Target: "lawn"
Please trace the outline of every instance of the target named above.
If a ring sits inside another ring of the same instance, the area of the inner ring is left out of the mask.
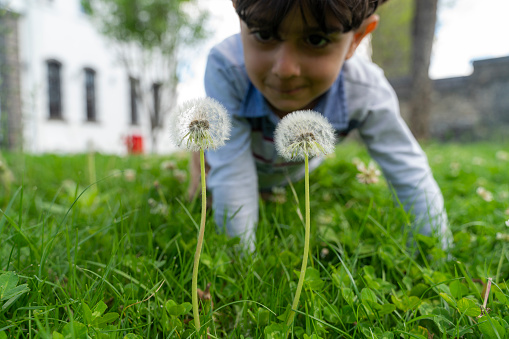
[[[68,156],[7,154],[0,159],[0,338],[195,338],[191,307],[191,277],[201,205],[199,200],[186,200],[188,155],[120,157],[90,154]],[[290,338],[509,338],[509,194],[509,145],[492,143],[458,144],[426,144],[425,149],[436,179],[443,191],[454,241],[451,250],[443,251],[435,237],[416,236],[414,242],[408,240],[408,231],[413,219],[394,200],[384,180],[367,185],[357,179],[359,162],[369,164],[369,157],[362,146],[349,142],[340,146],[311,177],[311,251],[303,291]],[[261,202],[260,222],[257,232],[257,250],[252,254],[241,250],[238,240],[217,233],[209,210],[199,273],[202,328],[208,331],[210,338],[283,338],[285,317],[292,302],[298,280],[304,237],[303,221],[304,185],[300,182],[279,192],[273,201]]]

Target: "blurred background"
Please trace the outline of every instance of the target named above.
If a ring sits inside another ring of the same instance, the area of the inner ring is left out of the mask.
[[[0,0],[0,149],[40,153],[46,152],[69,153],[92,151],[117,154],[158,152],[165,153],[172,151],[167,134],[166,117],[173,107],[186,100],[205,95],[202,82],[208,51],[214,44],[239,31],[238,19],[229,0]],[[402,114],[419,140],[470,141],[498,138],[507,139],[509,123],[509,29],[505,17],[509,11],[509,0],[391,0],[379,8],[381,24],[359,53],[381,66],[398,94]]]

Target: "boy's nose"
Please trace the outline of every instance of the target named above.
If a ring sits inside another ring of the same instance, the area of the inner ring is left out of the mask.
[[[288,44],[282,43],[276,51],[273,65],[272,69],[272,73],[278,77],[282,79],[294,77],[300,75],[300,65],[296,51]]]

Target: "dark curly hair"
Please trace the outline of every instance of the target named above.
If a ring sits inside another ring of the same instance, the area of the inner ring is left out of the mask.
[[[236,5],[236,10],[239,17],[249,25],[263,26],[276,33],[279,26],[289,12],[296,6],[298,6],[304,18],[304,10],[308,10],[309,12],[319,25],[321,30],[325,32],[331,31],[327,24],[327,18],[329,14],[336,18],[342,26],[342,31],[345,32],[358,28],[364,20],[375,12],[378,6],[389,0],[233,0]]]

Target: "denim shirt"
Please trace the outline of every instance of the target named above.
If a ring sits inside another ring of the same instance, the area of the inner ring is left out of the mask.
[[[241,37],[237,34],[216,45],[209,53],[205,75],[205,88],[207,95],[223,104],[232,118],[232,129],[229,141],[222,147],[206,154],[210,169],[207,180],[208,187],[212,193],[216,224],[231,236],[239,236],[250,249],[254,249],[255,233],[258,216],[258,193],[304,177],[304,167],[302,163],[289,163],[279,157],[274,147],[273,132],[280,118],[271,110],[263,96],[250,81],[245,68]],[[376,160],[389,184],[394,188],[398,199],[408,211],[412,211],[416,216],[415,230],[427,235],[436,232],[443,237],[444,247],[448,241],[447,217],[443,205],[442,195],[431,173],[426,156],[399,114],[399,104],[395,94],[382,72],[376,65],[355,56],[346,61],[340,74],[329,90],[319,100],[313,109],[326,117],[336,130],[339,142],[353,129],[357,129],[370,154]],[[323,159],[318,157],[310,159],[310,170],[316,168]]]

